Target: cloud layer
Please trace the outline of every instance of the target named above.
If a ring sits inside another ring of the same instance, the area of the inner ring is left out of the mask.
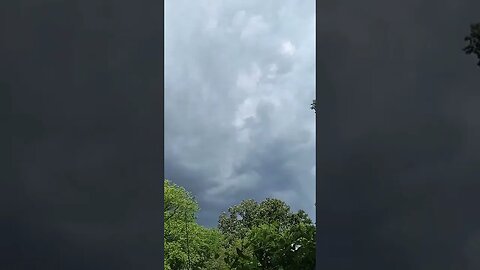
[[[165,176],[184,186],[195,194],[202,208],[198,218],[201,223],[210,226],[215,226],[220,213],[230,206],[248,198],[260,200],[271,196],[283,199],[295,209],[305,209],[314,219],[315,181],[315,115],[308,107],[314,97],[315,81],[315,24],[314,1],[188,1],[166,1],[165,7]]]

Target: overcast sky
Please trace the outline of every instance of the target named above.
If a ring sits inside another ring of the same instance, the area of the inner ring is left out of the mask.
[[[315,114],[309,107],[315,95],[315,1],[201,1],[169,0],[165,4],[165,176],[193,193],[200,205],[199,223],[209,226],[216,226],[219,214],[230,206],[243,200],[252,198],[260,201],[270,196],[284,200],[295,210],[302,209],[315,219]]]

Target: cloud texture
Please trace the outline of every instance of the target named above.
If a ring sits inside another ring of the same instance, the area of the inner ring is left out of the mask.
[[[309,107],[315,93],[315,20],[314,1],[165,1],[165,176],[192,191],[202,207],[199,217],[200,223],[214,227],[221,212],[244,199],[253,198],[259,200],[269,197],[277,197],[284,200],[295,209],[305,209],[314,219],[315,187],[315,116]]]

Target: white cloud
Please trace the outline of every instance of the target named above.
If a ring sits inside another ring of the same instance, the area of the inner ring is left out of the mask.
[[[232,25],[236,27],[240,27],[244,25],[246,18],[246,14],[245,10],[241,10],[237,12],[236,12],[232,20]]]
[[[245,120],[253,118],[257,117],[256,116],[256,111],[258,103],[258,100],[250,98],[246,98],[243,102],[238,108],[235,115],[234,126],[238,128],[242,128],[245,124]]]
[[[287,41],[282,43],[280,51],[283,55],[291,56],[295,53],[296,49],[296,47],[289,41]]]
[[[250,70],[247,72],[241,71],[238,75],[236,85],[240,90],[243,90],[247,92],[247,93],[251,93],[256,90],[262,76],[262,72],[256,63],[252,63]]]
[[[263,34],[269,30],[269,26],[265,21],[261,15],[255,15],[251,17],[250,17],[247,22],[241,33],[241,38],[244,39],[248,39],[257,37],[259,35]]]
[[[216,29],[218,25],[218,21],[216,19],[212,18],[210,19],[209,19],[206,26],[206,30],[208,31],[212,31]]]

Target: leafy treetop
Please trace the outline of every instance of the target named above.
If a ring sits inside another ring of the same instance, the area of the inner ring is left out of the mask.
[[[476,23],[478,24],[472,24],[470,27],[470,33],[469,35],[465,37],[465,41],[468,42],[467,46],[462,50],[467,54],[475,54],[479,60],[478,64],[480,67],[480,23]]]

